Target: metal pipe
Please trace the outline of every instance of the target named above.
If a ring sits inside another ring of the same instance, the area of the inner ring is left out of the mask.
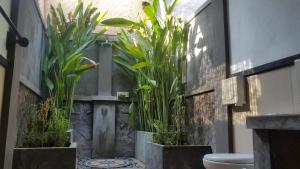
[[[18,44],[23,47],[27,47],[29,43],[28,39],[22,36],[21,35],[18,31],[15,25],[8,16],[5,12],[1,5],[0,6],[0,12],[6,21],[9,25],[14,34],[17,36],[17,39],[18,37],[17,42]]]

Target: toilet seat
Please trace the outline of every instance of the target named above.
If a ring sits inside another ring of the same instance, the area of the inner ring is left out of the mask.
[[[218,154],[209,154],[204,156],[203,160],[216,162],[223,163],[243,164],[252,164],[254,163],[254,159],[253,154],[248,154],[232,153],[228,153],[220,154],[216,153]]]
[[[254,159],[252,154],[242,154],[237,153],[233,154],[211,154],[205,155],[203,159],[203,163],[206,168],[207,169],[253,169],[254,167]]]

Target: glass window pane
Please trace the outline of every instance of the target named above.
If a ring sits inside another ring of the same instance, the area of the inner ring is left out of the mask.
[[[6,53],[5,42],[6,36],[8,29],[8,25],[2,16],[0,16],[0,55],[4,56],[5,57],[6,57]],[[10,14],[10,4],[11,0],[0,0],[0,4],[4,10],[9,16]]]

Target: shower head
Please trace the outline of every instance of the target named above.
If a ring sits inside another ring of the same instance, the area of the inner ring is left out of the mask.
[[[112,45],[110,41],[106,40],[105,41],[100,43],[100,46],[103,47],[111,47]]]

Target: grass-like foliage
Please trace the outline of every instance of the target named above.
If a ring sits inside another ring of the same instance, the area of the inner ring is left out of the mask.
[[[49,98],[43,102],[39,105],[33,105],[29,108],[25,114],[26,120],[26,133],[24,142],[23,147],[50,147],[54,146],[59,147],[67,146],[69,139],[69,135],[66,131],[68,130],[69,126],[69,120],[64,118],[63,114],[60,112],[64,110],[58,110],[54,105],[52,99]]]
[[[136,80],[136,96],[137,104],[133,103],[130,107],[131,118],[130,122],[133,123],[137,113],[139,118],[139,129],[147,131],[155,131],[158,133],[179,133],[174,135],[175,141],[158,141],[166,138],[155,139],[159,142],[165,144],[183,144],[181,137],[185,123],[184,117],[185,113],[184,86],[182,83],[182,77],[187,47],[188,28],[188,24],[182,19],[173,15],[173,11],[179,0],[174,0],[170,3],[167,3],[166,0],[154,0],[152,4],[145,2],[142,3],[145,17],[139,17],[137,22],[123,18],[114,18],[103,21],[102,24],[112,26],[123,27],[119,35],[118,41],[114,43],[114,46],[123,51],[125,55],[114,56],[114,61],[126,71],[134,76]],[[130,125],[134,127],[138,125],[134,124]]]

